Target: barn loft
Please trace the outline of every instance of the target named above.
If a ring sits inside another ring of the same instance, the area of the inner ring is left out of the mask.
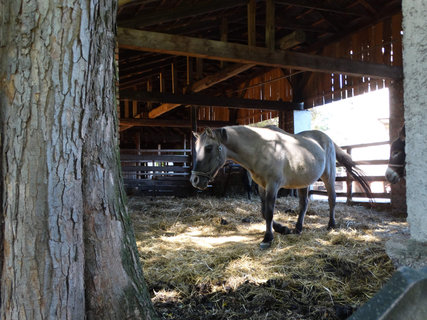
[[[402,63],[402,17],[400,0],[238,0],[234,1],[176,0],[120,0],[118,11],[118,37],[119,101],[120,135],[124,176],[126,185],[152,192],[154,184],[160,190],[182,191],[189,187],[188,178],[191,162],[191,132],[207,127],[253,123],[279,116],[279,126],[289,132],[293,132],[293,110],[305,109],[386,87],[390,88],[391,101],[390,138],[394,139],[403,122]],[[169,181],[172,174],[175,182]]]

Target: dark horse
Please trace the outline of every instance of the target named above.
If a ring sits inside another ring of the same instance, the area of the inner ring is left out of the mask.
[[[386,171],[385,176],[388,182],[394,184],[400,181],[405,175],[405,160],[406,156],[405,151],[405,126],[403,126],[401,130],[397,139],[393,141],[390,147],[390,154],[389,163]]]
[[[356,167],[350,156],[340,148],[325,134],[319,131],[306,131],[295,135],[287,133],[276,127],[261,128],[246,126],[231,126],[212,130],[208,128],[201,135],[194,133],[196,139],[196,159],[190,179],[194,187],[204,190],[227,159],[231,159],[249,171],[253,179],[259,186],[262,214],[266,222],[266,230],[264,238],[261,244],[261,248],[269,248],[273,239],[273,231],[284,234],[292,233],[289,229],[274,221],[273,216],[274,208],[278,190],[282,187],[292,189],[298,189],[300,207],[298,220],[295,229],[296,234],[301,232],[308,203],[308,186],[321,178],[327,188],[330,213],[328,228],[335,228],[335,211],[336,195],[335,191],[336,161],[343,165],[354,179],[359,182],[365,191],[370,195],[370,189],[368,184]]]

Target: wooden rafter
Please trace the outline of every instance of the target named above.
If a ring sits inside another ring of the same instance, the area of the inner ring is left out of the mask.
[[[185,90],[188,94],[192,92],[196,93],[208,88],[218,83],[226,80],[232,77],[253,67],[255,65],[237,65],[228,67],[213,75],[210,75],[194,83]],[[155,118],[163,114],[180,106],[182,104],[165,103],[154,109],[149,112],[149,118]]]
[[[316,3],[316,4],[311,1],[303,0],[276,0],[276,3],[286,5],[298,7],[315,10],[320,11],[324,11],[329,13],[333,13],[342,15],[359,16],[363,16],[363,13],[350,9],[342,9],[335,7],[318,3]]]
[[[380,64],[369,63],[339,58],[334,58],[301,53],[296,52],[271,50],[259,47],[251,47],[239,44],[175,35],[166,34],[132,29],[119,28],[118,33],[119,47],[134,50],[156,52],[168,54],[198,57],[210,59],[228,61],[246,64],[253,64],[284,68],[289,68],[307,71],[334,73],[339,73],[357,76],[369,76],[375,78],[385,78],[398,79],[402,78],[403,73],[401,67],[393,67]]]
[[[236,0],[232,1],[228,0],[218,0],[214,1],[206,1],[194,3],[190,5],[188,2],[167,10],[163,9],[160,10],[148,11],[138,15],[137,17],[125,20],[119,20],[118,25],[123,27],[136,28],[140,28],[152,25],[156,25],[185,18],[193,17],[218,11],[228,9],[246,4],[247,0]]]
[[[244,109],[255,109],[280,111],[289,110],[303,110],[303,103],[288,102],[282,101],[259,100],[253,99],[246,99],[234,97],[210,96],[198,94],[192,94],[184,95],[165,93],[139,91],[141,92],[129,91],[120,91],[120,99],[127,100],[147,101],[155,103],[167,103],[185,105],[209,106]]]

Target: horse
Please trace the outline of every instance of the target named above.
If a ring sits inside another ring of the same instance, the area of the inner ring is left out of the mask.
[[[405,126],[403,126],[400,131],[398,137],[392,143],[390,147],[390,156],[388,166],[385,174],[386,180],[392,184],[399,182],[405,175],[405,160],[406,156],[405,151],[405,140],[406,136],[405,131]]]
[[[270,247],[274,238],[273,231],[283,234],[293,233],[289,228],[280,224],[273,220],[274,208],[278,190],[282,187],[290,189],[298,189],[299,203],[299,215],[294,232],[298,234],[302,232],[304,219],[307,209],[308,201],[308,187],[320,178],[324,183],[328,193],[329,211],[329,218],[328,229],[336,227],[335,216],[336,193],[335,191],[336,161],[343,165],[351,176],[362,185],[366,193],[370,195],[370,188],[361,171],[357,168],[349,155],[335,144],[326,134],[320,131],[305,131],[295,135],[287,133],[277,127],[226,126],[212,130],[208,128],[201,134],[193,132],[196,139],[195,148],[196,155],[190,180],[194,187],[203,190],[207,188],[209,182],[213,180],[217,172],[224,164],[227,159],[231,159],[249,171],[253,180],[258,184],[261,201],[261,211],[266,223],[266,230],[260,246],[262,250]]]

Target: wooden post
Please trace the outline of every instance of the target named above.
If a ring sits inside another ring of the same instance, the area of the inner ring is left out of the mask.
[[[186,71],[187,72],[186,79],[186,85],[189,86],[192,78],[193,67],[192,64],[191,57],[187,56]]]
[[[196,58],[196,80],[200,80],[203,76],[203,59],[201,58]]]
[[[228,21],[226,17],[222,17],[220,29],[220,41],[225,42],[229,41],[228,40]],[[225,67],[226,66],[226,62],[222,61],[220,61],[220,67],[221,69]]]
[[[352,201],[352,180],[349,174],[346,171],[346,178],[347,196],[347,204],[350,204]],[[351,148],[347,148],[347,152],[351,157],[352,150]]]
[[[193,132],[197,132],[197,107],[195,106],[191,106],[191,127]],[[195,147],[195,142],[196,140],[193,134],[191,134],[191,143],[192,161],[192,166],[194,166],[196,158]]]
[[[149,79],[147,82],[147,92],[152,92],[152,84]],[[150,102],[146,102],[147,107],[148,111],[150,111],[152,107],[152,103]],[[146,117],[146,115],[142,115],[145,117]]]
[[[138,115],[138,101],[133,100],[132,103],[132,118],[136,118]]]
[[[129,118],[129,100],[125,100],[124,105],[124,118]]]
[[[172,63],[171,66],[171,72],[172,84],[171,82],[172,88],[172,93],[176,93],[177,87],[177,73],[176,68],[174,63]]]
[[[251,46],[256,46],[256,0],[249,0],[249,2],[247,6],[247,16],[248,36],[248,45]]]
[[[159,90],[161,93],[164,92],[165,84],[163,74],[163,72],[160,72],[159,75]]]
[[[273,50],[275,49],[275,7],[274,0],[266,0],[266,19],[265,34],[266,48]]]
[[[403,80],[394,80],[391,84],[389,88],[390,115],[389,132],[390,139],[391,141],[395,140],[398,136],[401,129],[404,123],[404,115],[403,92]],[[402,179],[400,182],[391,185],[391,195],[390,197],[392,210],[392,214],[396,216],[403,217],[407,217],[406,194],[406,179]]]

